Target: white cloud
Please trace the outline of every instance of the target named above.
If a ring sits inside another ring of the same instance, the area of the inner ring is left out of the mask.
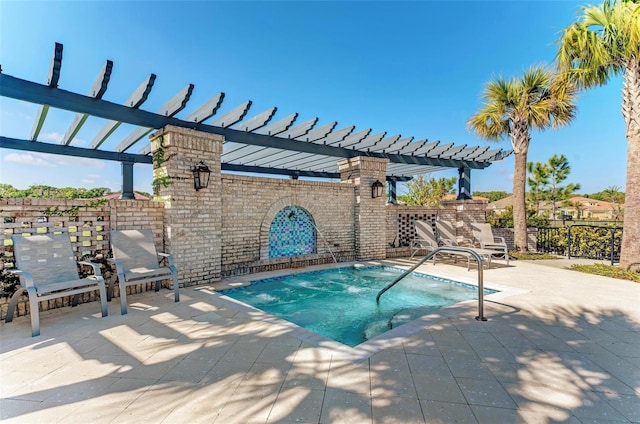
[[[42,133],[39,138],[43,141],[52,141],[59,144],[61,143],[65,135],[57,132],[49,132],[47,133]],[[75,137],[69,145],[77,147],[81,147],[87,144],[86,140],[80,139]]]
[[[36,154],[26,153],[9,153],[4,158],[5,161],[17,163],[23,165],[35,166],[42,167],[55,167],[50,162],[46,160],[41,156]]]
[[[83,147],[87,145],[87,141],[76,137],[71,141],[70,145],[72,146],[79,147]]]
[[[97,159],[84,158],[80,157],[65,156],[61,155],[56,155],[55,159],[55,163],[60,166],[69,167],[75,167],[79,166],[97,169],[104,169],[105,165],[105,161]]]
[[[85,179],[81,179],[81,182],[85,184],[94,184],[96,181],[92,179],[84,178]]]
[[[40,139],[44,141],[53,141],[57,143],[61,143],[62,140],[64,136],[65,135],[57,132],[49,132],[47,133],[43,133],[40,135]]]

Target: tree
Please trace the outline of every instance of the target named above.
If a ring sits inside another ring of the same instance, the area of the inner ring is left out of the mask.
[[[607,201],[613,203],[625,203],[625,193],[620,191],[620,186],[613,185],[606,188],[606,189],[599,192],[586,195],[586,197],[591,198],[598,200],[602,200]]]
[[[437,206],[441,204],[442,199],[446,194],[453,193],[453,189],[457,181],[457,177],[435,179],[427,175],[420,175],[407,183],[408,194],[399,197],[409,205],[426,206]]]
[[[624,269],[629,268],[632,264],[640,262],[640,191],[637,186],[640,179],[640,4],[636,2],[610,0],[606,0],[599,6],[582,7],[582,14],[575,23],[565,29],[559,41],[559,49],[557,59],[559,69],[563,71],[581,88],[587,89],[608,84],[610,77],[623,74],[622,103],[622,112],[626,127],[626,135],[628,147],[627,156],[626,191],[620,265]]]
[[[44,185],[33,185],[24,190],[15,189],[14,187],[8,184],[0,184],[0,197],[10,197],[15,198],[19,197],[38,198],[64,198],[69,199],[92,198],[100,197],[112,193],[109,188],[102,187],[89,189],[66,187],[60,188]]]
[[[506,80],[500,77],[488,82],[483,94],[485,103],[477,113],[471,117],[467,124],[469,128],[482,138],[497,141],[508,136],[515,152],[515,168],[513,184],[514,206],[514,238],[516,250],[527,251],[526,209],[525,192],[527,153],[531,138],[531,129],[543,130],[550,128],[555,128],[569,124],[574,117],[576,108],[574,103],[575,91],[573,85],[546,68],[541,66],[534,66],[524,73],[523,77]]]
[[[529,176],[527,178],[527,183],[529,187],[529,190],[527,194],[527,198],[532,205],[536,213],[539,213],[541,202],[546,198],[546,188],[549,183],[549,175],[547,167],[540,163],[528,162],[527,165],[527,172]]]
[[[564,200],[572,196],[576,191],[580,189],[580,184],[569,184],[563,187],[559,185],[568,177],[571,169],[566,158],[563,154],[559,156],[555,155],[548,159],[548,161],[545,165],[548,171],[549,179],[548,200],[550,200],[552,205],[552,219],[556,219],[556,202],[559,200]]]
[[[619,191],[620,187],[613,185],[615,186],[610,186],[606,189],[602,191],[604,199],[603,200],[610,202],[612,205],[612,218],[617,221],[624,217],[624,209],[619,203],[624,203],[624,194]]]
[[[473,196],[476,196],[483,197],[487,198],[489,202],[493,202],[507,197],[511,194],[504,191],[492,191],[484,192],[480,191],[477,191],[473,192]]]

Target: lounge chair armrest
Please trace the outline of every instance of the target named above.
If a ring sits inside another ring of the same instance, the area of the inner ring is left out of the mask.
[[[444,244],[442,245],[449,246],[455,246],[454,240],[441,238],[440,241]]]
[[[158,255],[167,260],[168,266],[171,267],[175,265],[174,260],[172,254],[163,253],[159,252]]]
[[[496,242],[502,244],[506,244],[505,238],[501,236],[494,236],[494,242]]]
[[[99,265],[95,263],[87,261],[78,261],[78,264],[82,265],[89,266],[92,268],[93,268],[93,274],[97,277],[102,277],[101,271]]]
[[[121,273],[119,272],[124,272],[123,269],[122,265],[120,261],[114,258],[110,258],[106,260],[115,266],[116,270],[116,272]]]
[[[10,273],[18,275],[19,278],[22,286],[26,288],[29,287],[34,287],[33,277],[32,277],[31,273],[24,271],[14,269],[12,270],[6,270]]]
[[[473,240],[465,238],[463,238],[459,243],[460,246],[465,247],[474,247],[476,246]]]

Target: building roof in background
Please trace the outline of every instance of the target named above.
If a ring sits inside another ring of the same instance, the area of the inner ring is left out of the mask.
[[[488,203],[486,209],[489,211],[501,211],[505,210],[508,206],[513,206],[513,195],[510,195],[506,197],[493,202]]]
[[[573,204],[579,203],[582,210],[598,213],[608,212],[614,209],[614,204],[610,202],[579,196],[575,196],[566,200],[558,201],[556,203],[556,209],[566,208],[565,203],[567,201]],[[487,204],[487,211],[504,211],[509,206],[513,206],[513,194],[502,199]],[[540,205],[540,210],[551,210],[553,205],[549,202],[545,202]],[[575,206],[570,206],[570,208],[575,208]]]

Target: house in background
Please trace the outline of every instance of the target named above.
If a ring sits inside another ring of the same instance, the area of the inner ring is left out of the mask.
[[[608,220],[618,220],[622,219],[622,210],[621,205],[614,203],[581,196],[575,196],[566,200],[556,201],[556,214],[561,217],[563,216],[575,219]],[[492,211],[498,213],[505,212],[508,207],[513,205],[513,195],[487,204],[487,212]],[[539,213],[549,216],[552,214],[553,206],[550,202],[545,202],[540,205]]]
[[[488,203],[486,210],[488,213],[489,211],[497,213],[502,213],[506,211],[507,207],[513,206],[513,194],[506,197],[493,202]]]
[[[556,203],[556,210],[561,212],[561,214],[568,215],[575,219],[611,220],[620,219],[622,215],[620,205],[605,201],[579,196],[574,196],[567,200]],[[541,207],[541,211],[546,210],[551,212],[552,206],[549,202]]]

